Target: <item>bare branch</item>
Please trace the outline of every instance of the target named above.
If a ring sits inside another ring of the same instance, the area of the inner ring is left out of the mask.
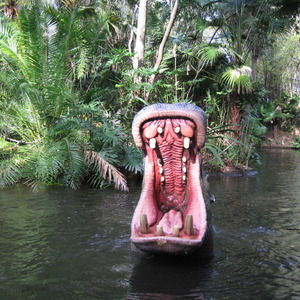
[[[162,61],[164,48],[166,44],[167,40],[169,36],[175,20],[178,8],[179,2],[179,0],[176,0],[168,25],[163,38],[159,47],[158,53],[155,65],[154,64],[154,68],[155,72],[159,67]]]
[[[167,40],[169,36],[175,20],[179,4],[179,0],[176,0],[174,6],[170,19],[163,38],[160,45],[158,50],[157,57],[154,67],[154,70],[157,71],[161,64],[163,57],[163,53]],[[153,84],[154,80],[155,80],[156,74],[152,74],[149,79],[149,83],[152,84]],[[150,93],[149,91],[146,95],[145,99],[147,102],[150,95]]]
[[[18,145],[26,145],[38,143],[42,141],[42,139],[36,140],[37,141],[27,142],[22,140],[18,140],[7,137],[5,137],[5,141],[6,139],[7,141],[16,143]]]

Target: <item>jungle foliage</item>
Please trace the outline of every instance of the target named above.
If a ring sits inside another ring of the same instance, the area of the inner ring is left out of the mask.
[[[211,165],[235,164],[247,168],[260,160],[254,148],[261,142],[268,127],[277,125],[288,131],[299,125],[299,90],[295,89],[299,74],[299,51],[291,50],[298,46],[297,20],[298,4],[288,5],[282,0],[244,1],[148,1],[144,56],[137,69],[133,67],[139,1],[128,0],[116,1],[94,1],[67,0],[63,1],[43,1],[43,5],[35,1],[7,1],[2,4],[3,13],[0,18],[0,162],[0,186],[22,182],[36,189],[51,185],[59,185],[77,188],[84,183],[96,187],[104,187],[111,184],[122,190],[128,190],[125,175],[143,172],[141,152],[135,148],[131,135],[131,122],[136,112],[146,105],[158,102],[191,102],[203,108],[209,117],[208,135],[204,153]],[[157,66],[157,58],[167,26],[177,3],[176,17],[163,49],[162,62]],[[280,43],[286,46],[279,52],[274,50]]]

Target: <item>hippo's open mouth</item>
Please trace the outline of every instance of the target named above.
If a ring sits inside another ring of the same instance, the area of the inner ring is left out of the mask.
[[[180,103],[178,104],[157,104],[147,107],[139,112],[134,119],[132,131],[136,145],[145,150],[145,170],[143,187],[139,201],[133,217],[131,229],[131,240],[140,250],[151,252],[161,252],[177,254],[190,252],[201,246],[207,230],[207,211],[202,189],[199,149],[203,147],[205,141],[206,127],[206,118],[204,112],[199,108],[191,104]]]

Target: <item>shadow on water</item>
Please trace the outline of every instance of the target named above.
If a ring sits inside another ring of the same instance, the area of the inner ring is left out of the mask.
[[[108,189],[103,191],[84,189],[73,191],[57,188],[34,194],[25,187],[13,187],[0,191],[0,299],[134,299],[289,299],[296,300],[300,299],[300,179],[300,152],[285,150],[272,150],[262,152],[263,164],[256,175],[235,177],[229,176],[210,177],[210,187],[217,200],[212,206],[215,245],[214,258],[203,260],[200,256],[176,258],[146,255],[131,250],[130,238],[130,225],[132,216],[140,194],[140,187],[132,186],[129,194],[125,194]]]
[[[202,295],[198,293],[195,295],[194,291],[196,288],[204,291],[209,288],[209,284],[213,270],[211,262],[211,258],[207,259],[203,259],[198,255],[194,255],[190,257],[178,257],[156,256],[137,254],[137,256],[130,280],[131,290],[131,296],[135,299],[140,299],[144,297],[148,299],[173,299],[183,297],[186,299],[196,299],[195,296],[201,299]]]

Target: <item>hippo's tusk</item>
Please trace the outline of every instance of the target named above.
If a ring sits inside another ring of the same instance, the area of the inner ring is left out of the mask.
[[[185,224],[184,229],[185,234],[190,236],[194,235],[193,222],[193,216],[191,215],[187,215],[185,220]]]
[[[150,232],[150,230],[148,222],[147,216],[146,214],[142,214],[140,217],[140,231],[142,234],[146,234]]]

